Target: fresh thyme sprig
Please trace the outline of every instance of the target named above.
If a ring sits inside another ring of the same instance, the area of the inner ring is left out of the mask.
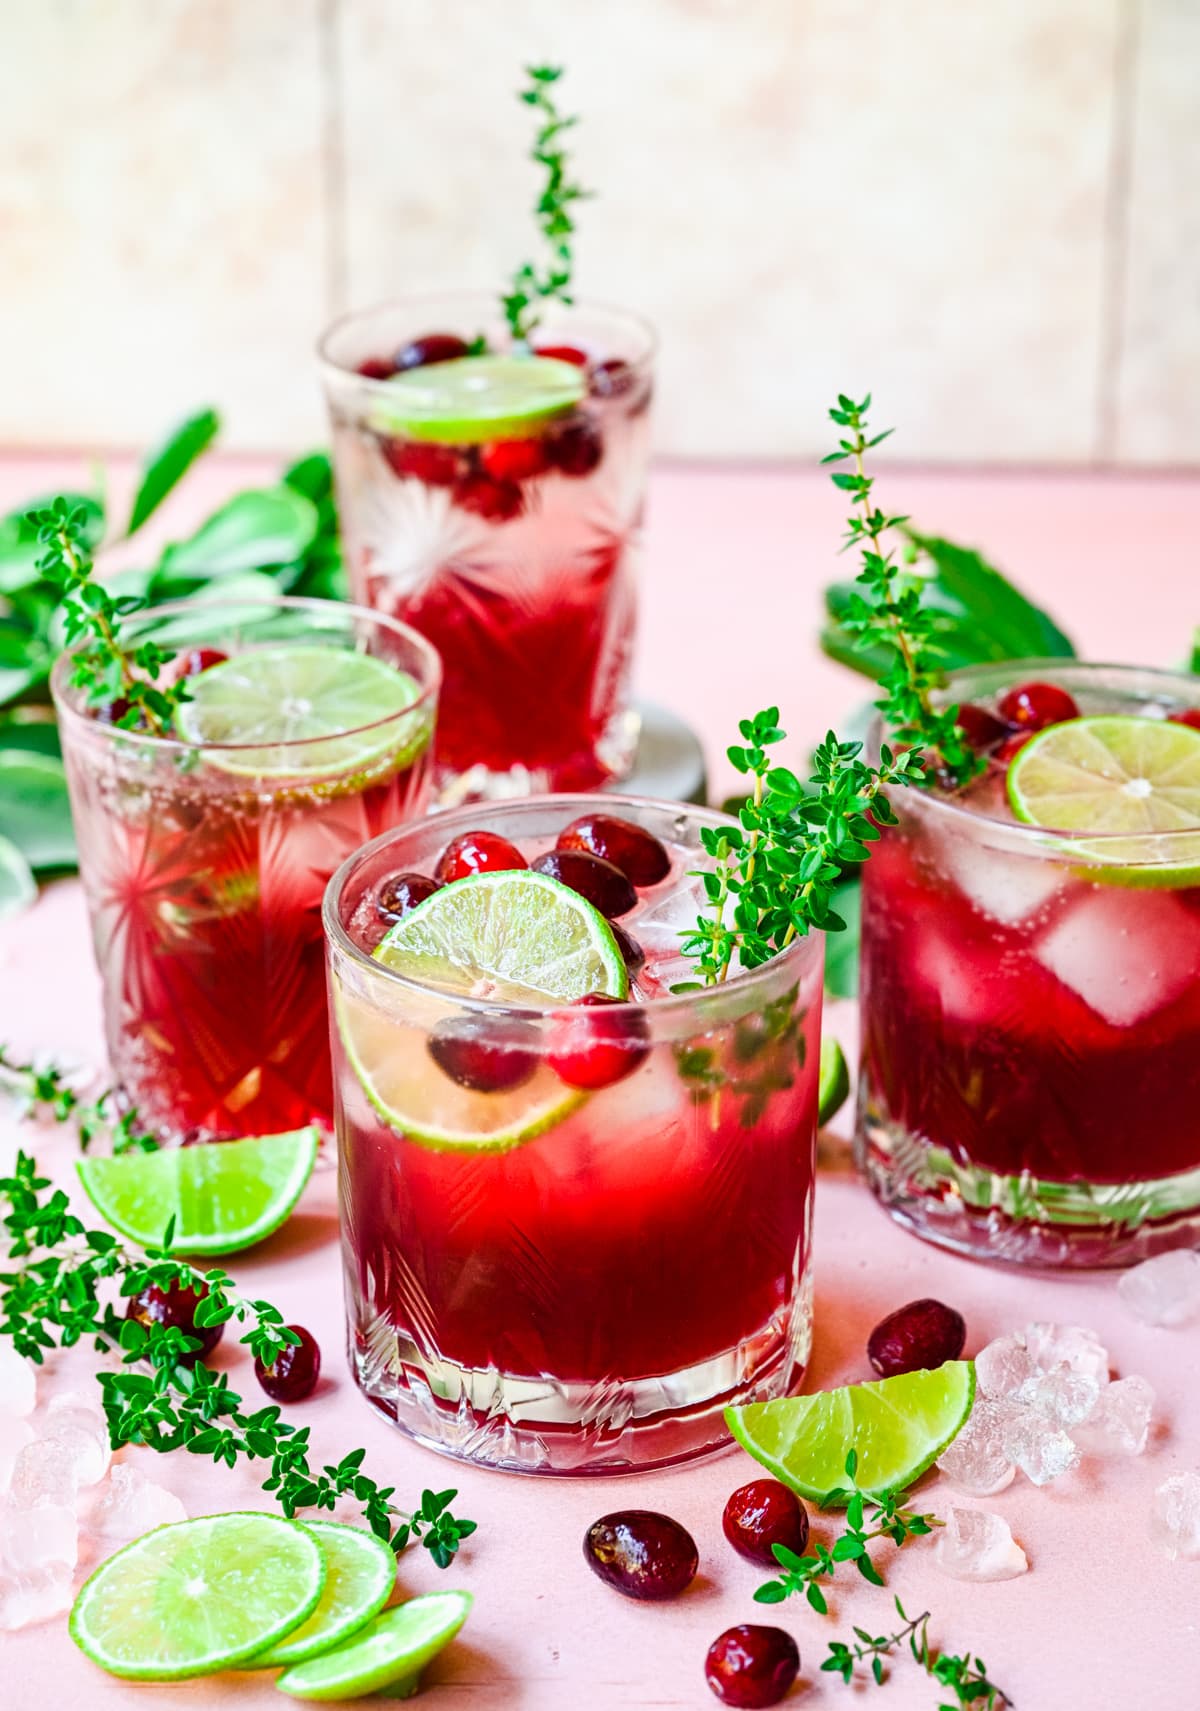
[[[107,1231],[88,1230],[70,1210],[67,1196],[38,1174],[34,1159],[20,1151],[13,1175],[0,1180],[10,1269],[0,1274],[0,1330],[20,1353],[40,1363],[47,1351],[92,1339],[99,1353],[121,1353],[122,1365],[98,1375],[112,1446],[138,1442],[161,1452],[182,1449],[232,1467],[242,1458],[266,1466],[262,1484],[289,1517],[305,1509],[332,1510],[340,1497],[353,1497],[371,1530],[399,1552],[416,1537],[443,1568],[476,1525],[450,1513],[456,1491],[423,1492],[417,1510],[406,1514],[393,1503],[394,1487],[380,1485],[362,1469],[366,1451],[355,1448],[335,1463],[315,1467],[310,1459],[309,1431],[283,1419],[276,1405],[249,1411],[225,1375],[190,1359],[202,1343],[175,1327],[123,1318],[116,1304],[150,1285],[207,1291],[195,1314],[198,1328],[235,1322],[242,1330],[239,1341],[268,1366],[296,1338],[272,1303],[238,1296],[227,1273],[217,1268],[204,1273],[171,1255],[171,1225],[160,1248],[135,1255]]]
[[[16,1061],[0,1046],[0,1089],[16,1098],[23,1112],[31,1116],[49,1116],[59,1123],[73,1123],[81,1150],[86,1151],[99,1134],[106,1136],[110,1151],[116,1156],[133,1151],[149,1152],[158,1149],[157,1138],[141,1129],[135,1108],[119,1114],[115,1109],[113,1091],[107,1088],[93,1101],[86,1100],[71,1084],[67,1072],[51,1062],[41,1066]]]
[[[563,75],[563,67],[538,66],[526,68],[529,85],[518,93],[520,100],[536,110],[539,123],[531,158],[545,170],[546,180],[535,205],[535,215],[549,253],[543,265],[526,262],[515,271],[508,291],[502,295],[503,309],[514,341],[526,341],[539,322],[538,305],[553,298],[569,305],[574,259],[571,242],[575,229],[571,205],[592,194],[568,177],[568,157],[563,145],[563,134],[579,122],[576,116],[562,116],[554,102],[553,87]]]
[[[120,634],[122,621],[148,604],[139,596],[113,596],[97,579],[87,538],[85,509],[59,497],[49,506],[28,515],[42,549],[36,569],[62,592],[67,645],[87,640],[73,655],[70,683],[84,690],[89,704],[107,704],[121,708],[112,723],[123,729],[144,729],[158,736],[168,735],[176,706],[190,697],[185,681],[160,687],[155,680],[175,656],[148,639],[127,647]]]
[[[884,544],[887,533],[908,523],[908,517],[885,515],[873,501],[874,478],[866,474],[865,454],[890,436],[892,429],[870,435],[867,419],[871,394],[858,403],[841,393],[829,418],[845,432],[836,451],[821,459],[824,465],[853,462],[853,470],[832,473],[834,485],[851,496],[855,508],[849,518],[845,546],[859,548],[862,564],[857,580],[867,593],[854,596],[843,618],[844,627],[855,639],[859,648],[886,643],[894,652],[894,662],[880,680],[885,696],[878,704],[896,740],[920,747],[954,784],[961,785],[977,774],[983,764],[957,726],[957,707],[936,708],[933,697],[945,679],[935,642],[936,626],[930,611],[923,606],[921,580],[905,574],[895,547]]]
[[[856,1664],[869,1661],[871,1675],[876,1685],[882,1685],[885,1675],[884,1659],[906,1644],[914,1659],[939,1684],[950,1688],[955,1694],[955,1705],[943,1701],[937,1711],[956,1711],[956,1707],[973,1707],[977,1711],[1001,1711],[1013,1703],[1007,1694],[988,1679],[984,1661],[968,1653],[962,1656],[931,1650],[928,1639],[929,1611],[911,1619],[897,1596],[894,1604],[904,1626],[894,1633],[874,1636],[859,1626],[853,1629],[857,1643],[831,1642],[829,1649],[830,1655],[821,1663],[821,1671],[839,1674],[846,1685],[853,1683]]]
[[[846,1507],[846,1527],[831,1549],[817,1542],[809,1554],[802,1556],[777,1543],[772,1551],[785,1573],[759,1587],[754,1594],[755,1602],[775,1604],[801,1592],[819,1614],[827,1613],[828,1605],[818,1580],[833,1577],[839,1564],[852,1561],[863,1578],[879,1587],[885,1583],[869,1553],[868,1545],[885,1537],[898,1546],[930,1533],[940,1523],[937,1517],[905,1506],[902,1492],[887,1490],[876,1496],[863,1491],[857,1484],[858,1451],[850,1449],[844,1466],[850,1485],[831,1490],[821,1501],[821,1509]]]

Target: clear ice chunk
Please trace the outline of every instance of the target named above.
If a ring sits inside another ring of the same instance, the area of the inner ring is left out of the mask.
[[[1041,937],[1034,954],[1040,962],[1113,1027],[1129,1027],[1173,1002],[1192,986],[1200,959],[1200,917],[1168,893],[1101,886],[1078,903]]]
[[[37,1394],[36,1370],[33,1364],[17,1352],[10,1342],[0,1339],[0,1413],[24,1418],[31,1414],[36,1406]]]
[[[1140,1455],[1146,1447],[1155,1399],[1153,1387],[1143,1377],[1133,1375],[1116,1381],[1100,1391],[1094,1408],[1083,1421],[1071,1427],[1071,1434],[1079,1448],[1086,1454],[1102,1456]]]
[[[1045,1322],[1031,1322],[1020,1334],[1027,1350],[1033,1371],[1038,1374],[1050,1374],[1062,1367],[1082,1376],[1091,1377],[1102,1388],[1109,1380],[1109,1355],[1094,1331],[1084,1327]]]
[[[112,1459],[107,1423],[102,1408],[88,1396],[79,1392],[67,1392],[55,1397],[49,1405],[44,1428],[44,1436],[61,1444],[73,1458],[78,1487],[87,1487],[97,1484],[105,1475]]]
[[[18,1455],[34,1438],[33,1429],[25,1419],[0,1413],[0,1498],[9,1490]]]
[[[1165,1327],[1180,1325],[1200,1315],[1200,1254],[1190,1249],[1180,1249],[1153,1257],[1122,1274],[1117,1286],[1120,1298],[1135,1318],[1148,1325]]]
[[[1073,1432],[1074,1428],[1091,1417],[1103,1393],[1101,1387],[1092,1376],[1073,1372],[1069,1368],[1061,1367],[1049,1373],[1040,1373],[1026,1380],[1015,1395],[1017,1401],[1033,1410],[1054,1424]]]
[[[182,1502],[174,1493],[144,1477],[136,1467],[115,1462],[90,1518],[90,1528],[109,1544],[124,1544],[159,1526],[186,1519],[187,1512]]]
[[[937,1466],[949,1481],[964,1492],[979,1496],[991,1496],[1007,1488],[1015,1477],[1015,1466],[1005,1447],[1005,1437],[1013,1410],[985,1398],[977,1398],[969,1419],[938,1460]]]
[[[18,1452],[7,1502],[13,1507],[28,1509],[43,1505],[74,1507],[78,1483],[76,1457],[66,1446],[52,1438],[36,1438]]]
[[[1150,1519],[1151,1535],[1171,1559],[1181,1558],[1192,1560],[1200,1558],[1200,1472],[1186,1472],[1171,1476],[1155,1490]]]
[[[1022,1548],[1014,1539],[1009,1525],[1001,1516],[985,1511],[952,1507],[946,1516],[944,1526],[938,1530],[934,1547],[934,1560],[943,1573],[962,1581],[989,1582],[1014,1578],[1028,1571],[1028,1561]]]
[[[1013,926],[1035,914],[1064,888],[1067,872],[1066,865],[1035,859],[1027,854],[988,850],[977,840],[948,836],[939,841],[938,865],[949,873],[957,886],[981,913],[1008,926]]]
[[[975,1363],[977,1384],[986,1396],[993,1398],[1005,1398],[1016,1394],[1032,1375],[1033,1367],[1022,1336],[1018,1334],[1010,1334],[993,1340],[976,1354]]]
[[[73,1572],[67,1565],[59,1563],[47,1569],[26,1575],[0,1574],[0,1632],[11,1632],[63,1615],[73,1602]]]
[[[1004,1450],[1033,1483],[1040,1486],[1050,1483],[1073,1469],[1080,1461],[1080,1451],[1070,1435],[1030,1407],[1013,1409],[1004,1431]]]
[[[47,1570],[59,1564],[73,1570],[78,1558],[79,1527],[74,1504],[45,1504],[30,1508],[17,1507],[9,1503],[0,1512],[0,1571],[6,1576],[18,1577]]]

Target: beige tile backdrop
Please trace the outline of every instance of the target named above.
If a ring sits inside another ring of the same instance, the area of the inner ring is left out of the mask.
[[[231,445],[299,445],[323,432],[310,346],[330,313],[405,289],[498,282],[529,246],[528,117],[512,98],[523,61],[560,58],[570,69],[564,97],[586,117],[576,140],[579,169],[603,194],[582,211],[580,290],[643,309],[664,335],[658,442],[665,452],[727,459],[809,455],[824,443],[823,408],[832,389],[872,386],[906,456],[934,461],[1200,463],[1200,201],[1200,0],[408,0],[0,0],[0,444],[142,444],[178,413],[206,400],[223,407]]]

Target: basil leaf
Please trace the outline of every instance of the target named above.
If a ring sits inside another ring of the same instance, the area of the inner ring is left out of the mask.
[[[126,530],[127,537],[139,530],[200,456],[210,447],[220,428],[220,420],[215,410],[207,408],[188,418],[170,433],[167,438],[146,460]]]
[[[230,573],[290,564],[304,555],[317,534],[318,520],[316,505],[289,486],[241,491],[207,519],[190,539],[166,547],[153,580],[154,598],[176,597],[194,591],[208,581]]]

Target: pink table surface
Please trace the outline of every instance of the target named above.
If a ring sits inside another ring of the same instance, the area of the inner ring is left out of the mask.
[[[1071,1280],[990,1270],[924,1247],[892,1225],[857,1182],[847,1157],[845,1113],[823,1139],[816,1221],[816,1339],[810,1381],[815,1387],[866,1377],[866,1333],[888,1309],[927,1293],[956,1304],[969,1322],[968,1351],[1033,1317],[1093,1325],[1111,1350],[1116,1371],[1144,1373],[1159,1393],[1159,1421],[1148,1454],[1136,1461],[1096,1462],[1042,1492],[1021,1481],[986,1505],[1004,1514],[1029,1555],[1031,1573],[1004,1585],[968,1586],[942,1577],[924,1545],[880,1553],[889,1588],[881,1594],[842,1573],[824,1620],[793,1601],[768,1618],[790,1627],[801,1647],[802,1675],[788,1702],[818,1708],[857,1704],[860,1695],[818,1671],[828,1643],[856,1623],[883,1630],[896,1592],[911,1610],[931,1609],[935,1641],[980,1652],[1021,1711],[1196,1704],[1200,1565],[1169,1563],[1148,1539],[1146,1517],[1152,1489],[1172,1472],[1200,1465],[1200,1335],[1140,1327],[1121,1307],[1111,1275]],[[403,1592],[466,1585],[477,1599],[466,1633],[427,1672],[431,1706],[600,1711],[716,1705],[701,1680],[706,1645],[727,1625],[764,1616],[750,1598],[762,1575],[728,1550],[719,1530],[724,1497],[756,1470],[739,1450],[692,1468],[620,1481],[539,1481],[463,1469],[412,1446],[362,1405],[343,1368],[333,1174],[318,1173],[286,1230],[230,1267],[244,1288],[271,1299],[318,1335],[327,1360],[320,1391],[302,1410],[319,1456],[365,1444],[368,1464],[402,1493],[454,1483],[480,1530],[445,1577],[416,1549],[400,1561]],[[820,586],[831,575],[839,502],[807,471],[665,468],[654,476],[640,675],[642,690],[686,715],[704,735],[718,785],[726,779],[718,758],[736,717],[770,698],[804,743],[861,699],[861,685],[817,656],[812,641]],[[889,474],[885,504],[911,512],[923,526],[980,543],[1058,613],[1089,654],[1174,664],[1185,656],[1200,607],[1193,546],[1200,521],[1200,487],[1184,479],[896,472]],[[74,881],[52,886],[30,911],[0,926],[0,1040],[85,1065],[101,1062],[99,1011],[82,895]],[[61,1708],[276,1706],[282,1702],[267,1681],[231,1676],[151,1690],[114,1682],[86,1663],[57,1622],[2,1638],[3,1705],[27,1711],[48,1701]],[[579,1543],[590,1519],[625,1506],[662,1508],[688,1525],[701,1546],[701,1577],[676,1605],[639,1607],[609,1592],[585,1568]],[[255,1504],[257,1487],[244,1473],[128,1450],[195,1513]],[[62,460],[0,460],[0,509],[84,472]],[[180,532],[223,491],[274,466],[246,461],[214,465],[173,508],[169,523]],[[72,1148],[62,1133],[22,1130],[0,1110],[0,1164],[22,1135],[65,1186],[71,1182]],[[901,1711],[932,1711],[939,1692],[911,1663],[899,1663],[880,1703]],[[43,1381],[47,1389],[79,1381],[80,1356],[58,1360]],[[922,1494],[935,1512],[960,1499],[937,1479]],[[242,1356],[222,1348],[235,1385],[255,1386]],[[829,1024],[849,1044],[854,1014],[839,1005]],[[127,468],[117,465],[113,490],[128,489]]]

